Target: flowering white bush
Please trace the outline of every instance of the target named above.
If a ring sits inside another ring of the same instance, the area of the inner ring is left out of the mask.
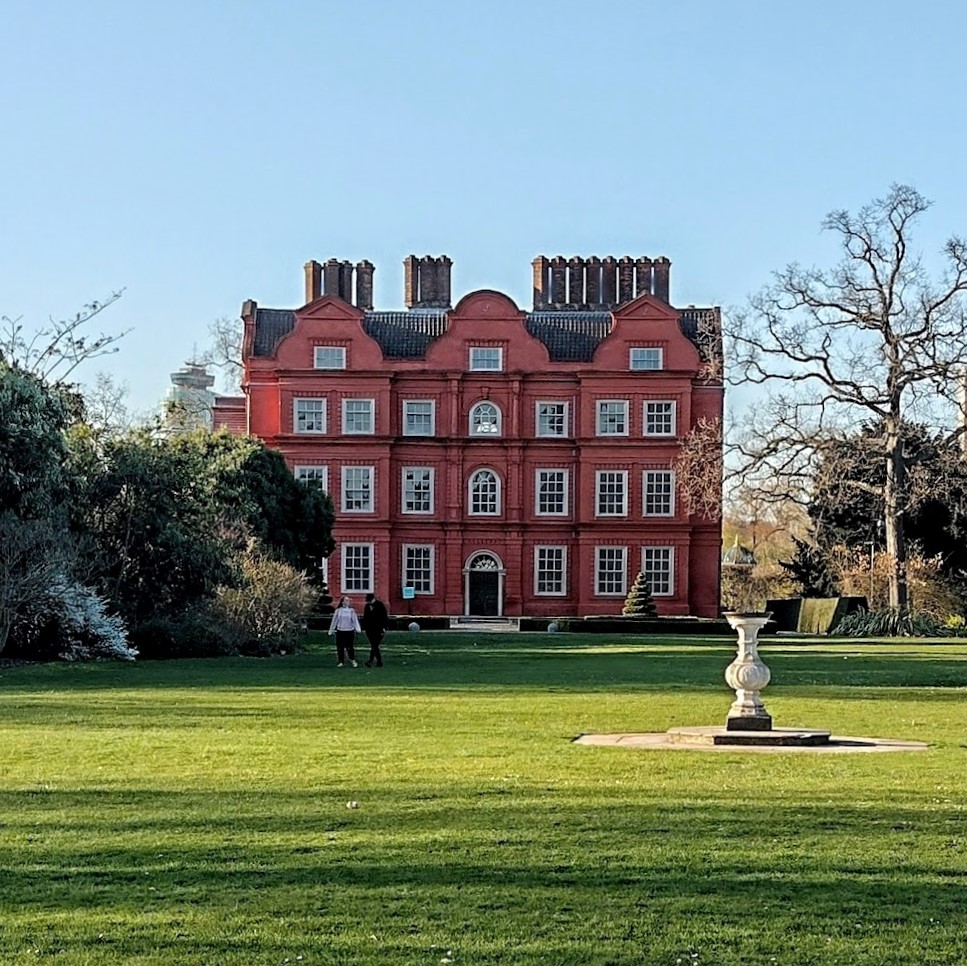
[[[60,577],[53,582],[47,593],[46,610],[57,626],[58,658],[67,661],[103,660],[134,660],[139,652],[129,645],[123,620],[119,616],[107,614],[105,601],[91,589],[79,583]]]

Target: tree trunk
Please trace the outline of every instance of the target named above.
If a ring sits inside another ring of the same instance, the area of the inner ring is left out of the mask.
[[[908,608],[907,562],[902,505],[906,482],[903,443],[899,430],[899,420],[892,415],[886,422],[886,481],[884,491],[884,520],[887,552],[890,563],[889,588],[889,606],[905,614]]]

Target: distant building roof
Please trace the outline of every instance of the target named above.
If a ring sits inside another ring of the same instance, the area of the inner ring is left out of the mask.
[[[743,567],[754,567],[757,561],[753,551],[740,545],[736,536],[734,544],[723,553],[722,560],[722,566]]]

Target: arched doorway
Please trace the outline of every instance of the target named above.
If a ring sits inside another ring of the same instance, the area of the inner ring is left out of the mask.
[[[465,615],[470,616],[502,616],[503,612],[504,581],[506,573],[499,558],[493,553],[482,551],[471,556],[464,569],[465,597]]]

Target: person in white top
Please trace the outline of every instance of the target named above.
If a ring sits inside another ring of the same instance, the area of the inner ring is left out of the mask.
[[[338,608],[334,611],[328,633],[330,637],[335,635],[336,641],[338,661],[337,667],[343,667],[347,656],[352,667],[357,667],[357,662],[355,658],[355,642],[356,634],[361,630],[358,617],[348,597],[344,596],[340,599]]]

